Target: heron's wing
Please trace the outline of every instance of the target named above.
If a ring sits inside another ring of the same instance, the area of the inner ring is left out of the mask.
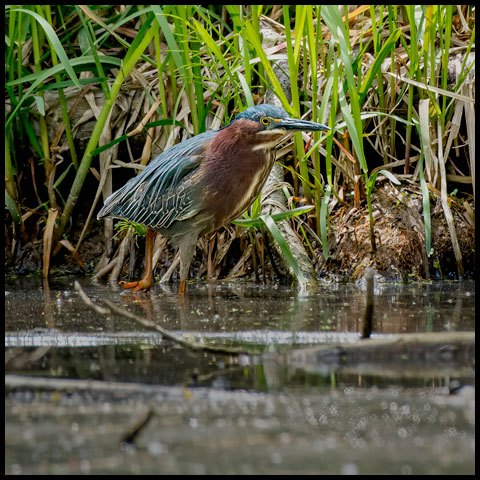
[[[194,137],[167,150],[154,159],[141,173],[127,182],[124,186],[107,198],[97,218],[115,217],[125,219],[148,226],[153,229],[168,228],[174,221],[187,219],[195,215],[199,210],[198,186],[195,181],[195,175],[203,157],[206,148],[214,136],[216,132],[212,131]]]

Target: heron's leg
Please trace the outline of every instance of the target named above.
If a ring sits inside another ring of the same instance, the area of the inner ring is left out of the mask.
[[[182,280],[181,279],[179,288],[178,293],[178,295],[181,296],[186,294],[186,280]]]
[[[146,238],[145,261],[145,270],[143,278],[139,281],[123,283],[124,288],[127,289],[134,288],[134,292],[142,291],[146,291],[150,289],[153,284],[153,250],[156,234],[156,232],[148,228]]]
[[[179,295],[183,295],[186,294],[186,282],[188,278],[189,269],[194,255],[197,242],[199,236],[193,233],[187,237],[183,238],[179,245],[180,259],[180,278]]]

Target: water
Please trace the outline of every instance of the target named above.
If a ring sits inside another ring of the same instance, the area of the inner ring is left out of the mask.
[[[474,438],[473,351],[468,349],[453,358],[439,355],[417,359],[399,357],[390,362],[326,360],[302,353],[316,344],[358,344],[365,302],[365,290],[357,285],[324,284],[302,295],[289,288],[239,282],[191,283],[185,300],[179,300],[175,287],[156,286],[149,294],[134,295],[83,279],[80,283],[88,296],[99,305],[106,299],[181,336],[264,352],[253,355],[228,355],[188,351],[129,319],[113,314],[101,315],[81,301],[71,279],[51,281],[45,289],[40,279],[6,280],[5,306],[6,384],[6,473],[36,474],[117,473],[204,474],[309,474],[470,474],[474,472]],[[398,333],[474,331],[474,281],[402,285],[375,285],[374,336],[379,340]],[[149,410],[152,416],[130,445],[121,444],[121,440]],[[454,396],[448,393],[453,384],[462,386]]]

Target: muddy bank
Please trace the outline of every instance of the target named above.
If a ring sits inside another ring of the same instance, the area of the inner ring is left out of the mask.
[[[458,275],[452,243],[439,197],[432,195],[430,200],[431,218],[431,251],[428,257],[425,246],[425,231],[421,192],[419,187],[413,185],[399,190],[387,182],[374,191],[373,209],[375,221],[376,253],[372,253],[369,235],[369,222],[367,205],[363,205],[361,209],[338,207],[336,216],[332,220],[332,236],[329,243],[331,257],[321,265],[323,275],[334,274],[346,280],[355,280],[363,276],[365,268],[372,267],[387,281],[406,282],[410,280],[452,278],[457,278]],[[475,230],[464,208],[459,201],[452,200],[450,204],[462,255],[465,276],[471,278],[475,275]]]

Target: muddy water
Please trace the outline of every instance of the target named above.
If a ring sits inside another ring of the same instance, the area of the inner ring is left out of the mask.
[[[186,338],[257,349],[263,354],[234,356],[188,351],[122,316],[96,313],[80,299],[71,279],[51,281],[48,286],[35,279],[5,280],[6,403],[6,473],[43,474],[107,473],[214,474],[296,473],[301,474],[470,474],[474,472],[474,430],[473,359],[419,361],[413,365],[400,359],[392,365],[341,365],[337,362],[289,362],[291,352],[316,345],[359,342],[365,302],[365,288],[356,285],[324,284],[302,295],[289,288],[243,283],[190,284],[187,298],[180,302],[175,288],[156,286],[149,294],[133,295],[85,279],[80,281],[86,294],[99,305],[105,298]],[[474,282],[462,282],[375,286],[374,331],[378,339],[395,333],[474,331]],[[121,443],[147,413],[149,418],[130,443]]]

